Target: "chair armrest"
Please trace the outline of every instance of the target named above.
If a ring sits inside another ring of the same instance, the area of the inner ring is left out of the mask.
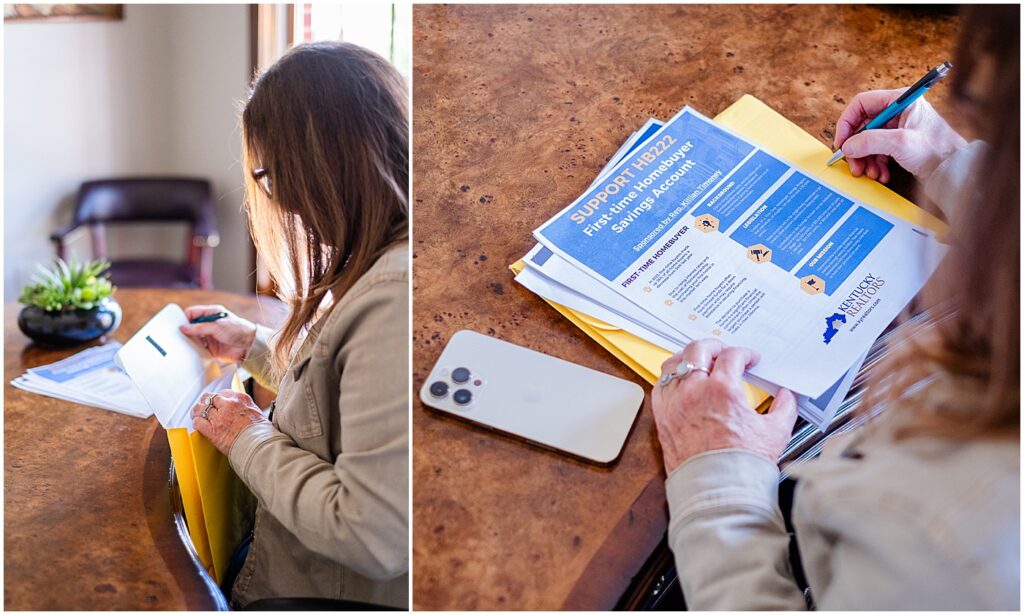
[[[193,239],[193,246],[201,248],[213,248],[219,246],[219,236],[216,232],[209,234],[201,234],[197,232]]]
[[[76,222],[72,222],[61,229],[51,232],[50,237],[51,241],[58,242],[62,242],[65,237],[80,227],[82,223]]]
[[[199,217],[195,222],[193,231],[194,235],[193,244],[198,248],[208,247],[212,248],[219,245],[219,234],[217,230],[215,218],[211,207],[202,210]]]
[[[55,245],[56,252],[58,258],[63,260],[67,258],[65,239],[68,235],[83,225],[78,222],[72,222],[64,227],[51,233],[50,238]]]

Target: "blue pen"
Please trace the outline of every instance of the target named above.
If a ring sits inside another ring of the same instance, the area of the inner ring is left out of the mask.
[[[898,98],[887,107],[877,116],[863,127],[855,132],[854,135],[864,131],[881,128],[892,119],[900,114],[947,74],[953,66],[947,61],[930,70],[927,74],[910,87]],[[827,162],[827,166],[831,166],[845,156],[840,147]]]
[[[228,312],[218,312],[220,313],[215,313],[198,317],[190,320],[190,324],[204,323],[211,322],[224,318],[228,317]]]

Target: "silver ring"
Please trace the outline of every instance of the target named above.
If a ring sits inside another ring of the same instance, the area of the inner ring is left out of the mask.
[[[209,421],[209,411],[215,407],[213,403],[214,399],[218,396],[218,394],[214,394],[207,400],[206,405],[203,410],[199,415],[200,417]]]
[[[677,365],[674,371],[662,374],[658,382],[659,386],[665,386],[674,379],[679,378],[684,378],[694,372],[699,371],[704,373],[710,375],[709,369],[704,366],[700,366],[688,361],[684,361]]]

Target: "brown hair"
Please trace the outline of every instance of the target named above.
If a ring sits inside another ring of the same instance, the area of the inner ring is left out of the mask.
[[[408,239],[409,132],[406,83],[394,67],[376,53],[350,43],[317,42],[294,47],[254,81],[242,114],[246,201],[250,232],[290,311],[275,340],[272,365],[278,375],[283,373],[298,338],[354,284],[390,246]],[[268,198],[251,175],[256,168],[265,168],[272,196]]]
[[[1019,6],[972,6],[963,15],[952,86],[957,105],[989,147],[981,166],[986,180],[973,185],[969,202],[963,203],[950,219],[951,249],[923,292],[924,302],[936,316],[948,316],[927,327],[909,330],[878,368],[869,387],[868,404],[887,403],[907,409],[909,421],[898,433],[898,437],[921,433],[962,438],[996,434],[1019,435],[1020,415],[1019,349],[1020,287],[1020,155],[1019,105],[1020,97]],[[928,385],[915,392],[914,387],[936,376],[949,394],[930,395]]]

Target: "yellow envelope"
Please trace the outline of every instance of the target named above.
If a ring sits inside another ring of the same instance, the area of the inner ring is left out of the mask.
[[[197,431],[190,433],[184,428],[173,428],[167,432],[184,511],[191,539],[203,566],[219,585],[224,580],[234,551],[240,543],[247,529],[244,520],[248,504],[240,499],[248,492],[231,467],[228,460],[210,441]],[[231,386],[235,391],[244,391],[237,374]]]
[[[715,120],[812,176],[816,177],[836,188],[870,205],[916,225],[941,233],[946,229],[943,222],[878,182],[863,176],[858,178],[851,175],[845,160],[830,167],[825,164],[833,152],[814,137],[751,95],[745,95],[721,112]]]
[[[167,430],[167,435],[183,508],[188,526],[190,537],[201,562],[209,574],[215,578],[213,563],[203,510],[198,479],[188,431],[183,428]]]
[[[809,175],[816,177],[855,198],[914,224],[942,233],[946,227],[941,221],[876,181],[864,177],[856,178],[851,175],[844,160],[830,168],[825,164],[832,153],[828,147],[753,96],[745,95],[715,117],[716,121],[797,167]],[[652,385],[656,383],[663,362],[670,357],[671,353],[613,325],[545,299],[555,309]],[[749,401],[760,412],[767,411],[772,398],[763,390],[748,384],[746,388]],[[520,259],[509,267],[516,275],[526,264]]]

